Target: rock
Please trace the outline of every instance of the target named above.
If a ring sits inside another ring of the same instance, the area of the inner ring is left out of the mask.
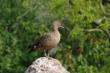
[[[26,73],[71,73],[69,72],[63,67],[59,61],[53,58],[49,57],[42,57],[40,58],[39,58],[32,63],[33,64],[29,66],[25,72]]]

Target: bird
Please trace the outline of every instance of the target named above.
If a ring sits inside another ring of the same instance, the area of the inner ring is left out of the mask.
[[[29,46],[30,51],[27,53],[33,53],[31,52],[43,50],[44,52],[44,56],[49,56],[49,52],[47,55],[46,51],[48,51],[52,49],[53,48],[54,48],[59,44],[60,40],[60,33],[58,29],[60,28],[64,28],[59,21],[54,21],[52,25],[52,32],[50,32],[46,33],[41,36],[34,42]]]

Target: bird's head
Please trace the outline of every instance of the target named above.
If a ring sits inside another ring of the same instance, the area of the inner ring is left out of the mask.
[[[54,21],[52,27],[54,30],[58,30],[58,28],[64,28],[59,21]]]

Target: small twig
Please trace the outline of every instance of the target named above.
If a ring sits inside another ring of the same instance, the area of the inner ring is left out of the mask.
[[[102,10],[103,14],[105,14],[106,13],[103,7],[102,0],[100,3],[100,7]]]
[[[95,23],[98,24],[102,24],[100,23],[105,19],[106,19],[105,15],[103,18],[97,19],[93,22]]]
[[[104,9],[102,2],[101,0],[100,5],[100,7],[104,15],[110,15],[110,13],[107,13]]]
[[[103,30],[99,29],[95,29],[97,28],[93,29],[81,29],[82,31],[91,32],[103,32]]]
[[[110,32],[107,28],[107,30],[105,30],[110,40]]]
[[[95,29],[97,28],[93,29],[80,29],[81,31],[90,32],[104,32],[103,30],[99,29]],[[105,31],[106,35],[107,34],[110,40],[110,32],[107,28]]]

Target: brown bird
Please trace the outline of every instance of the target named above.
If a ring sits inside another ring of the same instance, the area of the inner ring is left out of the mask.
[[[56,47],[60,40],[60,34],[58,30],[58,28],[64,28],[59,21],[55,21],[54,23],[53,21],[52,27],[53,31],[45,34],[38,38],[33,44],[29,46],[30,50],[29,53],[33,52],[34,51],[44,50],[45,57],[46,55],[47,57],[46,51],[50,50],[51,49]],[[48,55],[49,57],[49,52]]]

